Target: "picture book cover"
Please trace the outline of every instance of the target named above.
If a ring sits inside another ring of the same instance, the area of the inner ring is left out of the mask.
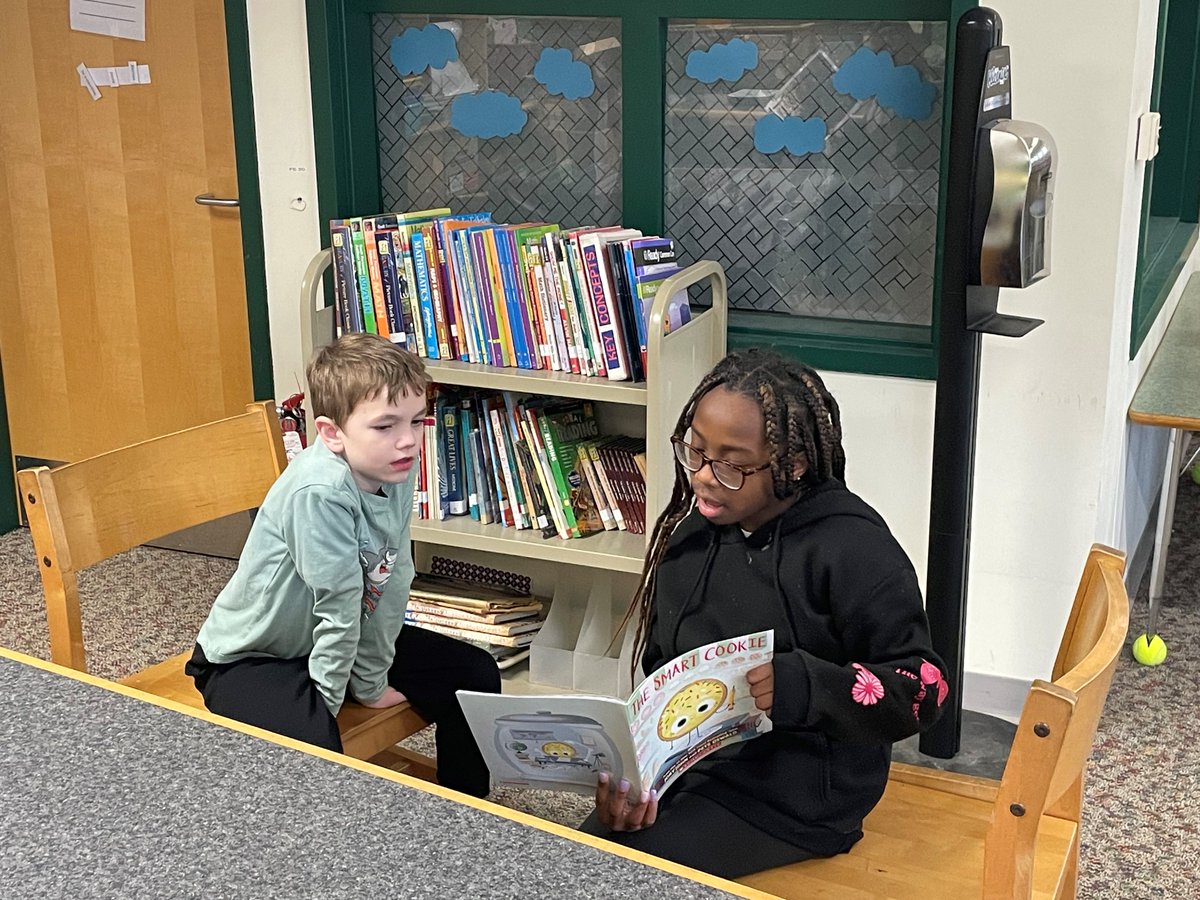
[[[773,631],[769,630],[709,643],[673,659],[652,672],[626,700],[588,695],[511,695],[458,691],[459,702],[496,784],[588,794],[594,792],[600,771],[630,782],[630,795],[654,789],[660,797],[679,776],[699,760],[725,746],[770,732],[771,720],[755,705],[745,673],[773,658]]]

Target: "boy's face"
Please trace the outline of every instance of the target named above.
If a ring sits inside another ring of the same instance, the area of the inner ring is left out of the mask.
[[[331,451],[340,455],[346,460],[360,489],[369,493],[377,493],[382,485],[403,483],[408,479],[418,461],[423,442],[426,401],[424,396],[405,392],[389,404],[385,391],[381,390],[371,397],[359,403],[341,428],[328,417],[317,417],[316,424],[318,432]]]
[[[723,387],[716,387],[701,398],[696,407],[690,432],[686,439],[695,448],[710,458],[752,468],[768,461],[770,456],[761,409],[757,403],[742,394],[732,392]],[[715,478],[710,465],[706,464],[690,476],[698,510],[707,519],[717,525],[737,524],[746,531],[752,531],[774,518],[793,502],[794,498],[778,499],[774,493],[771,469],[765,469],[746,476],[742,487],[736,491],[728,489]]]

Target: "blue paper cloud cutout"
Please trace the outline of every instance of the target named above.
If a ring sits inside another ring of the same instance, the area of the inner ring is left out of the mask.
[[[434,24],[429,24],[420,29],[413,27],[408,28],[400,35],[393,38],[390,47],[390,61],[398,73],[403,76],[418,74],[427,68],[442,69],[448,62],[459,58],[455,36],[451,31],[441,28]]]
[[[574,60],[570,49],[544,48],[533,70],[534,79],[544,86],[551,95],[558,94],[569,100],[577,100],[591,96],[595,90],[595,84],[590,67],[585,62]]]
[[[685,70],[686,75],[704,83],[710,84],[720,80],[736,82],[744,73],[757,67],[759,56],[757,44],[740,38],[736,38],[726,43],[717,43],[707,50],[695,50],[688,54]]]
[[[765,154],[771,154],[785,148],[792,154],[798,156],[810,153],[822,153],[825,148],[827,133],[826,120],[819,118],[806,119],[794,117],[781,118],[771,113],[755,122],[754,141],[756,150]]]
[[[875,52],[862,46],[844,62],[832,78],[832,85],[838,92],[849,94],[859,101],[875,97],[880,105],[892,110],[901,117],[923,119],[931,114],[936,92],[935,86],[922,80],[920,74],[913,65],[895,66],[892,55],[888,51]]]
[[[519,133],[524,127],[528,119],[519,99],[509,94],[490,90],[475,94],[458,95],[451,104],[451,126],[465,136],[482,138],[505,137]]]

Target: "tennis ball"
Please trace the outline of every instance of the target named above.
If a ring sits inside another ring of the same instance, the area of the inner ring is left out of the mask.
[[[1200,463],[1195,463],[1190,470],[1190,475],[1192,479],[1196,484],[1200,484]]]
[[[1142,634],[1133,642],[1132,653],[1135,660],[1144,666],[1158,666],[1166,660],[1167,654],[1167,648],[1164,641],[1156,635],[1148,640],[1147,635]]]

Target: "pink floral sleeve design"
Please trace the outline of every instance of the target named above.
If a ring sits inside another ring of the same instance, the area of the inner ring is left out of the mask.
[[[920,672],[920,680],[923,686],[937,686],[937,706],[941,706],[947,697],[949,688],[947,683],[938,667],[923,659]]]
[[[853,667],[857,670],[855,683],[851,692],[852,700],[867,707],[875,704],[884,697],[884,688],[882,683],[876,675],[858,663],[852,663]]]

